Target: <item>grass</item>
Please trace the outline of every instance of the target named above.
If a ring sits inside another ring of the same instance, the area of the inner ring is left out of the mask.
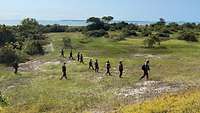
[[[125,101],[130,98],[121,99],[113,93],[119,89],[126,87],[131,87],[135,85],[142,73],[141,70],[141,66],[148,55],[154,55],[150,57],[151,65],[151,73],[150,75],[151,79],[168,82],[180,82],[186,84],[192,84],[199,85],[200,78],[199,77],[200,70],[199,69],[200,60],[198,60],[200,53],[200,43],[190,43],[173,39],[173,40],[166,41],[161,43],[161,47],[150,49],[143,48],[143,39],[139,38],[132,38],[117,42],[106,38],[88,39],[85,44],[81,41],[86,37],[79,33],[51,33],[46,35],[49,37],[49,41],[54,45],[54,50],[43,56],[34,56],[33,59],[44,61],[58,60],[62,61],[66,60],[59,57],[62,46],[62,39],[66,37],[70,37],[74,46],[74,57],[78,51],[84,52],[84,56],[95,59],[99,59],[100,65],[100,73],[96,74],[88,69],[87,61],[89,61],[89,58],[84,59],[87,64],[83,65],[76,62],[72,62],[67,65],[67,69],[69,80],[60,81],[59,79],[61,74],[61,65],[56,65],[50,64],[41,66],[41,71],[19,72],[21,74],[15,75],[3,65],[0,66],[0,87],[4,95],[8,98],[9,106],[0,108],[0,111],[7,113],[38,113],[42,112],[57,113],[75,113],[96,110],[109,111],[120,107],[129,104]],[[117,66],[120,60],[123,60],[125,67],[125,75],[123,79],[118,79]],[[111,61],[113,77],[104,76],[104,67],[107,60]],[[69,56],[70,49],[67,49],[65,54]],[[188,96],[191,96],[189,92]]]
[[[172,94],[166,95],[162,97],[156,98],[155,99],[150,101],[146,101],[140,104],[130,105],[122,108],[118,111],[115,113],[200,113],[200,91],[195,90],[193,91],[176,94]]]

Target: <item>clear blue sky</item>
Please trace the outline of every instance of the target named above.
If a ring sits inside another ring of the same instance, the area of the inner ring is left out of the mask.
[[[68,19],[85,19],[92,16],[98,16],[100,17],[106,15],[110,15],[114,16],[116,20],[142,20],[153,21],[158,20],[158,18],[162,17],[169,21],[200,21],[200,0],[0,0],[0,20],[7,19],[21,19],[25,17],[31,17],[42,20]]]

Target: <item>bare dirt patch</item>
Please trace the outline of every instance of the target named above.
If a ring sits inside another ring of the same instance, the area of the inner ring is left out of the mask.
[[[186,85],[182,83],[170,83],[158,81],[142,81],[144,82],[140,82],[136,83],[136,85],[132,87],[126,87],[119,89],[115,92],[115,95],[122,99],[124,99],[128,102],[126,103],[134,103],[141,102],[145,100],[150,99],[154,97],[156,97],[166,93],[175,93],[179,91],[187,90],[190,86]]]

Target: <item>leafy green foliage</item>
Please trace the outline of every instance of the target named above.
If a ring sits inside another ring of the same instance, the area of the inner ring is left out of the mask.
[[[104,22],[100,20],[102,19],[96,17],[92,17],[88,19],[87,18],[87,23],[89,23],[89,25],[87,27],[87,31],[97,30],[104,29]]]
[[[126,27],[127,28],[123,28],[122,31],[124,37],[135,36],[137,36],[137,34],[135,30],[131,29]]]
[[[15,62],[15,61],[19,61],[19,57],[16,52],[12,47],[11,45],[7,45],[1,48],[0,49],[0,63],[7,64],[9,65]]]
[[[39,33],[39,23],[35,20],[37,19],[29,18],[25,18],[27,19],[22,20],[21,25],[19,27],[20,37],[24,40],[28,38],[31,38],[33,34],[34,35]]]
[[[144,42],[145,47],[149,48],[153,48],[155,44],[156,44],[160,45],[160,40],[158,35],[151,35],[151,36],[145,39]]]
[[[6,43],[15,42],[16,40],[15,35],[10,31],[12,30],[9,30],[6,26],[2,25],[4,26],[0,26],[0,47],[6,44]]]
[[[171,36],[167,33],[164,33],[162,32],[157,34],[159,35],[157,36],[161,37],[165,37],[169,38]]]
[[[144,29],[143,31],[142,29],[141,36],[146,37],[150,36],[152,33],[150,30],[146,29]]]
[[[111,22],[114,18],[111,16],[106,16],[102,17],[102,20],[106,23],[107,23]]]
[[[7,106],[8,105],[8,101],[7,100],[1,93],[0,91],[0,106]]]
[[[27,42],[24,50],[27,54],[32,55],[43,55],[45,53],[41,43],[39,40],[32,40]]]
[[[41,28],[44,33],[57,32],[65,32],[68,28],[68,26],[61,25],[55,24],[54,25],[50,25],[42,26],[42,28]]]
[[[129,24],[123,21],[121,22],[111,24],[111,31],[121,30],[122,29],[128,26]]]
[[[172,22],[167,25],[167,29],[171,31],[172,32],[176,32],[181,29],[179,25],[179,24],[176,23],[176,22]]]
[[[104,36],[108,34],[104,29],[102,29],[98,30],[88,31],[87,34],[86,32],[87,36],[92,37],[100,37]]]
[[[63,48],[72,48],[71,38],[68,37],[66,38],[61,39],[63,40]]]
[[[196,34],[193,32],[184,31],[182,32],[181,32],[179,37],[177,38],[180,40],[182,40],[194,42],[198,42],[197,34]]]

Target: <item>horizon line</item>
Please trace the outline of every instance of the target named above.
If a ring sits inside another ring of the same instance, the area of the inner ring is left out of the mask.
[[[38,21],[85,21],[88,19],[38,19],[34,18]],[[157,20],[125,20],[117,19],[112,21],[115,21],[113,22],[117,21],[121,21],[122,23],[122,21],[129,22],[157,22],[160,20],[155,21]],[[177,21],[166,21],[167,23],[174,22],[181,22],[188,23],[186,22],[193,23],[200,23],[200,21],[187,21],[179,20]],[[24,19],[0,19],[0,21],[19,21]]]

